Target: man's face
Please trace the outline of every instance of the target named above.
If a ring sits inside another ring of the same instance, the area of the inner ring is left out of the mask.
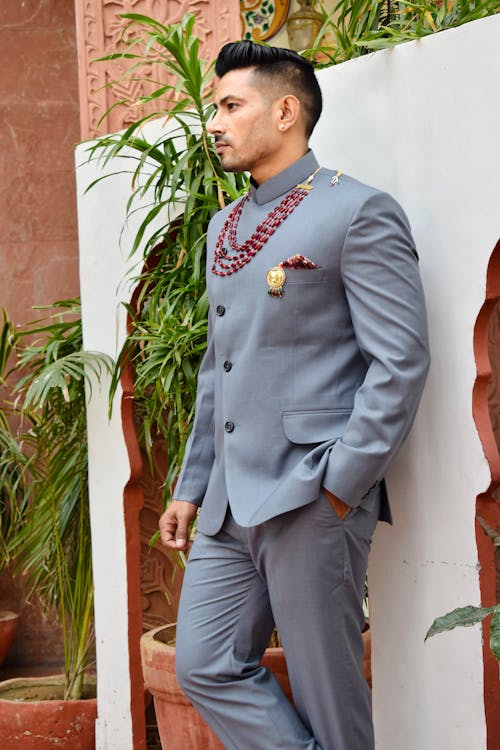
[[[208,127],[209,132],[214,136],[215,146],[224,170],[231,172],[249,171],[258,181],[258,174],[268,168],[272,163],[281,145],[281,140],[278,136],[278,100],[272,101],[271,95],[265,95],[259,85],[259,78],[255,76],[252,68],[232,70],[218,80],[214,102],[216,107],[216,112]]]

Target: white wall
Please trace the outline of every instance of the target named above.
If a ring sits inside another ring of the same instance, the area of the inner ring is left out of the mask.
[[[374,712],[378,750],[483,750],[486,746],[483,702],[481,638],[479,628],[457,631],[423,643],[424,634],[434,618],[453,607],[479,601],[476,546],[474,536],[474,504],[476,495],[488,486],[488,471],[472,418],[471,396],[475,373],[472,345],[473,324],[484,298],[487,260],[499,235],[500,111],[498,84],[500,78],[500,16],[350,62],[320,73],[326,109],[312,141],[320,161],[392,192],[408,211],[421,256],[421,268],[428,299],[433,365],[415,427],[388,479],[396,528],[381,527],[377,530],[370,571],[371,613],[373,634]],[[95,580],[99,717],[97,731],[97,750],[130,750],[132,746],[128,662],[128,624],[122,491],[130,473],[118,412],[107,422],[107,388],[105,382],[89,405],[90,481]],[[77,168],[82,300],[85,347],[115,355],[123,338],[124,317],[118,303],[130,295],[124,280],[130,263],[126,258],[135,227],[131,224],[118,242],[130,186],[130,176],[113,177],[83,196],[84,188],[102,173],[94,163]],[[85,161],[84,146],[77,148],[77,163]]]
[[[479,750],[486,748],[480,627],[455,631],[424,643],[424,635],[435,617],[457,606],[479,603],[478,562],[474,528],[475,497],[489,486],[489,474],[472,417],[471,402],[474,379],[473,325],[485,297],[486,265],[500,233],[500,17],[494,17],[322,71],[320,79],[325,99],[325,110],[312,142],[320,163],[340,169],[392,193],[402,203],[409,216],[421,258],[421,269],[427,297],[433,363],[417,422],[387,480],[396,524],[392,529],[384,524],[377,528],[369,576],[373,647],[374,706],[378,750]]]

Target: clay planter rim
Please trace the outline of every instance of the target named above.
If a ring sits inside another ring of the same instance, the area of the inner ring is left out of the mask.
[[[173,622],[171,623],[166,623],[156,627],[146,632],[142,635],[141,640],[146,640],[146,641],[150,638],[155,640],[155,641],[164,645],[169,648],[174,648],[165,643],[159,638],[156,636],[162,631],[171,629],[175,631],[177,623]]]
[[[159,636],[160,633],[165,630],[171,630],[175,631],[176,623],[168,623],[156,627],[145,632],[141,637],[141,651],[146,651],[146,647],[153,642],[166,650],[175,651],[175,646],[165,643]],[[266,656],[271,658],[281,656],[283,649],[282,647],[267,647],[265,651]],[[365,642],[370,636],[370,630],[369,619],[367,617],[362,633]]]
[[[20,614],[10,610],[0,610],[0,621],[5,622],[13,620],[19,619],[20,615]]]
[[[171,629],[175,632],[176,623],[168,623],[156,627],[145,632],[141,637],[141,644],[147,646],[152,641],[167,649],[175,651],[175,647],[166,643],[158,636],[162,631]],[[267,647],[265,652],[266,656],[272,657],[281,655],[283,652],[283,647]],[[368,618],[367,618],[362,632],[364,640],[369,637],[370,627]]]
[[[147,666],[149,672],[150,684],[145,685],[152,693],[156,689],[160,689],[165,679],[163,671],[168,669],[168,665],[175,659],[175,647],[164,642],[160,635],[164,631],[175,631],[176,623],[169,623],[157,627],[144,633],[141,638],[140,646],[143,675]],[[283,647],[267,647],[263,656],[262,662],[278,676],[277,672],[281,672],[286,684],[284,691],[291,700],[291,689],[289,684]],[[362,635],[364,646],[364,657],[363,668],[364,674],[370,688],[372,688],[371,659],[371,634],[368,617]],[[278,679],[283,688],[282,680]]]
[[[13,702],[29,705],[44,703],[69,703],[73,704],[86,703],[97,700],[94,695],[75,700],[71,700],[62,698],[53,698],[25,701],[21,698],[8,698],[3,695],[10,690],[14,690],[39,686],[46,686],[50,687],[53,685],[62,687],[64,683],[64,675],[60,674],[54,675],[44,675],[36,677],[16,677],[0,681],[0,706],[3,701],[11,703]],[[85,680],[85,688],[94,690],[97,683],[95,678],[92,677]]]
[[[95,750],[95,724],[97,716],[97,698],[86,698],[78,700],[66,700],[62,699],[64,676],[59,674],[45,677],[18,677],[0,682],[0,747],[9,749],[15,747],[21,750],[52,750],[56,747],[63,747],[67,750]],[[27,698],[32,688],[45,685],[47,690],[53,688],[54,684],[61,688],[61,698],[33,700],[23,700],[14,692],[9,699],[1,695],[9,690],[25,691]]]
[[[141,645],[147,647],[152,642],[159,645],[170,651],[175,651],[175,646],[165,643],[162,638],[158,637],[161,632],[167,630],[171,630],[175,631],[176,623],[168,623],[156,627],[143,633],[141,637]],[[267,657],[280,656],[283,652],[283,647],[267,647],[265,653]]]

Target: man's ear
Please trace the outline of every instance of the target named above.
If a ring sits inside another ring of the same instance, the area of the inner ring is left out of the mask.
[[[278,127],[281,132],[285,132],[296,123],[300,115],[300,103],[296,96],[290,94],[281,98],[277,103],[277,107],[276,111],[278,123]]]

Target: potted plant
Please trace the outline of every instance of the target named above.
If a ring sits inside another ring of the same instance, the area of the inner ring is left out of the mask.
[[[18,443],[12,436],[6,412],[0,411],[0,573],[8,568],[11,561],[10,550],[11,540],[22,520],[27,498],[26,469],[29,460],[20,449]],[[4,609],[0,609],[0,666],[3,661],[13,640],[19,619],[19,613]],[[0,386],[6,386],[4,377],[7,363],[12,352],[12,328],[4,310],[3,314],[2,335],[0,342]]]
[[[15,561],[16,569],[24,574],[29,594],[36,591],[48,612],[57,613],[63,635],[65,674],[57,677],[8,680],[0,684],[0,743],[4,747],[18,746],[23,749],[44,750],[63,740],[65,748],[94,748],[95,699],[83,700],[95,693],[95,684],[84,678],[91,661],[93,594],[87,485],[86,401],[85,388],[92,374],[98,378],[112,363],[104,356],[82,351],[82,334],[78,299],[53,303],[57,311],[16,331],[5,317],[1,339],[13,358],[11,374],[17,376],[12,395],[14,401],[6,406],[19,421],[20,427],[13,432],[4,418],[0,426],[1,442],[11,445],[11,453],[17,457],[15,470],[17,495],[12,499],[13,505],[22,509],[22,519],[9,538],[9,553]]]
[[[0,572],[6,569],[10,563],[9,547],[11,536],[22,515],[23,499],[25,495],[24,474],[19,468],[19,462],[24,461],[24,456],[18,455],[18,447],[16,441],[11,437],[6,416],[0,412]],[[4,609],[0,609],[0,665],[1,665],[13,640],[16,631],[19,618],[19,613]]]

